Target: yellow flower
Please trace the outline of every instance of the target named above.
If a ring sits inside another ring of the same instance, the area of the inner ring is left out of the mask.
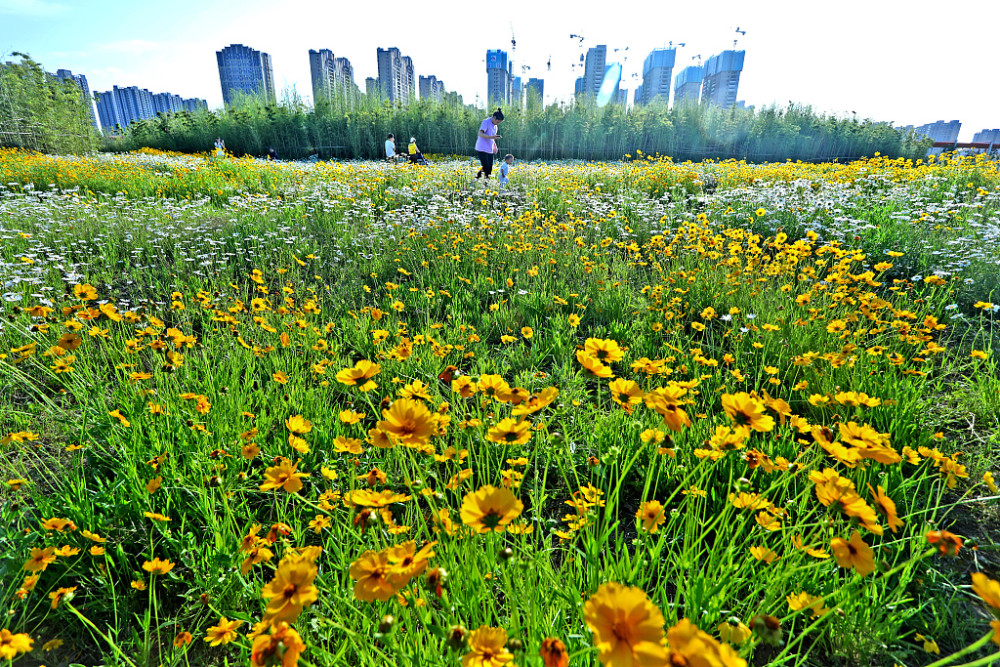
[[[503,532],[508,524],[520,515],[523,509],[523,503],[515,497],[510,490],[487,485],[472,493],[467,494],[463,499],[460,514],[462,522],[471,527],[478,532],[485,533],[490,531]]]
[[[803,591],[799,593],[786,596],[786,600],[793,611],[797,611],[808,608],[810,609],[813,617],[821,616],[830,610],[823,605],[823,597],[819,596],[813,596]]]
[[[32,649],[33,641],[28,634],[22,633],[15,634],[6,629],[0,629],[0,660],[12,661],[18,654],[29,653]]]
[[[747,664],[728,643],[720,643],[711,636],[700,629],[686,618],[682,618],[678,624],[667,630],[667,654],[666,665],[702,665],[716,667],[746,667]],[[738,633],[730,630],[730,639],[734,640],[743,635],[742,630]]]
[[[97,293],[95,288],[88,284],[78,284],[73,286],[73,293],[76,298],[82,301],[89,301],[97,299]]]
[[[926,653],[940,655],[940,649],[937,644],[936,641],[929,637],[925,637],[924,635],[918,633],[914,635],[916,640],[922,642],[923,649],[924,649]]]
[[[531,339],[533,336],[533,329],[530,327],[524,326],[526,327],[522,327],[521,332],[522,336],[526,339]]]
[[[46,547],[45,549],[33,548],[31,550],[29,560],[24,564],[23,569],[32,572],[38,572],[43,571],[52,563],[56,562],[56,551],[55,547]]]
[[[759,400],[744,392],[734,394],[723,394],[722,399],[722,404],[725,411],[734,422],[741,426],[745,426],[760,432],[768,432],[774,428],[774,419],[765,413],[765,405]]]
[[[408,398],[401,398],[394,401],[388,409],[382,411],[383,419],[377,423],[377,429],[387,434],[400,444],[412,447],[420,447],[427,443],[436,430],[430,412],[423,402]]]
[[[604,364],[585,350],[578,350],[576,354],[578,362],[589,372],[596,377],[607,379],[613,377],[614,373],[610,366]]]
[[[462,663],[463,667],[501,667],[513,661],[514,657],[506,648],[508,637],[507,633],[504,629],[482,626],[470,634],[468,641],[470,652],[463,656]]]
[[[588,338],[585,342],[584,351],[592,357],[603,364],[607,364],[619,361],[624,357],[624,352],[616,341],[609,339]]]
[[[287,418],[285,424],[287,429],[292,433],[299,436],[309,433],[312,429],[312,423],[300,415],[295,415]]]
[[[730,622],[722,622],[717,628],[721,641],[733,644],[741,644],[752,636],[752,630],[742,622]]]
[[[607,667],[659,667],[668,664],[666,650],[663,645],[664,637],[662,614],[641,589],[610,582],[600,586],[584,605],[585,622],[592,632],[600,661]]]
[[[994,479],[994,475],[990,472],[985,472],[982,479],[987,486],[991,493],[997,493],[998,489]]]
[[[48,652],[59,648],[64,644],[63,640],[57,638],[49,641],[45,643],[42,647],[43,651]]]
[[[991,579],[986,575],[982,573],[972,573],[972,590],[988,605],[993,608],[996,612],[1000,612],[1000,582]]]
[[[76,591],[78,587],[62,587],[48,594],[51,599],[51,609],[53,610],[57,609],[60,603],[68,597],[72,599],[72,593]]]
[[[554,387],[548,387],[533,395],[514,407],[511,414],[515,417],[533,414],[539,411],[553,402],[559,394],[559,390]]]
[[[366,392],[377,387],[377,383],[370,379],[382,371],[380,366],[367,360],[359,360],[353,368],[344,369],[337,373],[336,379],[343,384],[351,386],[357,386],[361,391]]]
[[[235,640],[238,636],[236,631],[244,622],[240,620],[236,620],[230,621],[223,615],[216,626],[212,626],[207,629],[204,641],[208,642],[211,646],[217,646],[229,643]]]
[[[875,568],[873,550],[864,542],[859,531],[855,530],[849,541],[839,537],[834,538],[831,542],[831,548],[839,566],[846,568],[854,568],[860,575],[865,576],[873,572]]]
[[[398,591],[397,581],[390,576],[393,569],[389,561],[388,551],[378,552],[367,550],[358,559],[351,564],[349,574],[355,581],[353,592],[356,599],[368,602],[376,600],[385,601],[389,600]]]
[[[666,520],[665,509],[659,501],[655,500],[650,500],[641,504],[635,515],[636,519],[641,522],[642,529],[651,533],[656,533],[658,529]]]
[[[306,647],[299,634],[285,622],[280,622],[271,626],[270,635],[260,634],[254,637],[251,649],[251,667],[276,667],[279,663],[281,667],[295,667],[301,653],[305,651]]]
[[[636,405],[643,402],[644,393],[640,386],[635,382],[621,378],[616,378],[608,385],[612,395],[612,400],[619,405],[623,406],[629,406]]]
[[[486,438],[492,442],[503,444],[525,444],[531,437],[531,423],[526,420],[516,420],[512,418],[506,418],[494,427],[490,428]]]
[[[294,553],[290,553],[283,557],[273,578],[261,591],[261,596],[269,601],[263,619],[269,623],[286,622],[292,623],[297,619],[303,608],[309,606],[318,599],[318,589],[312,584],[319,570],[313,560],[306,555]]]
[[[751,546],[750,551],[751,555],[757,560],[769,564],[774,561],[778,557],[777,553],[767,547],[759,546]]]
[[[293,465],[289,460],[283,459],[279,465],[267,468],[265,472],[265,481],[260,486],[260,491],[267,491],[273,489],[282,488],[289,493],[296,493],[301,490],[303,485],[300,478],[309,477],[309,473],[301,473],[296,471],[298,461]]]
[[[151,574],[158,574],[162,575],[168,573],[175,567],[174,563],[168,560],[162,560],[158,558],[153,558],[155,559],[145,561],[142,566],[143,569]]]

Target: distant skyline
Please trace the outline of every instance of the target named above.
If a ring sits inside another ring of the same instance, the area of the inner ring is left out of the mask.
[[[452,1],[417,4],[392,0],[370,5],[291,0],[279,4],[262,0],[202,2],[176,0],[168,5],[90,0],[0,0],[0,59],[10,59],[11,51],[25,51],[51,72],[62,67],[86,75],[93,91],[128,85],[206,99],[213,109],[223,104],[215,52],[230,44],[240,43],[271,54],[278,97],[292,87],[304,101],[312,103],[308,50],[327,49],[351,62],[358,85],[377,74],[377,48],[396,47],[412,59],[416,76],[436,76],[448,91],[457,91],[469,103],[485,103],[487,79],[484,60],[487,49],[503,49],[514,61],[514,76],[545,79],[545,102],[569,100],[587,48],[606,43],[609,62],[621,62],[629,101],[640,82],[643,58],[653,49],[679,44],[674,72],[734,46],[747,52],[737,98],[757,107],[794,102],[810,105],[817,111],[917,126],[940,120],[961,120],[960,141],[968,141],[981,129],[1000,127],[1000,107],[995,83],[998,62],[984,27],[1000,23],[1000,11],[994,3],[966,0],[947,3],[849,0],[821,8],[784,0],[750,2],[719,0],[710,4],[625,0],[585,6],[511,0],[489,9]]]

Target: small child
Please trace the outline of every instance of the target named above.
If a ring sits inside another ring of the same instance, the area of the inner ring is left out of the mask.
[[[511,168],[514,162],[514,156],[511,154],[507,154],[504,158],[504,160],[500,167],[499,176],[500,186],[501,190],[505,188],[509,181],[509,177],[508,176]]]

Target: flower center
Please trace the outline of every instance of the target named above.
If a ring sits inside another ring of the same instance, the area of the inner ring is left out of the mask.
[[[484,525],[491,529],[495,528],[499,524],[502,517],[497,510],[491,508],[483,517],[482,521]]]
[[[615,637],[620,641],[624,642],[630,646],[633,644],[632,628],[626,621],[617,621],[612,626],[612,631]]]

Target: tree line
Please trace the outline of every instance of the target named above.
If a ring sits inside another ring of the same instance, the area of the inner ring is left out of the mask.
[[[98,134],[91,121],[92,103],[72,80],[61,80],[48,74],[41,65],[25,54],[13,52],[18,61],[0,63],[0,146],[33,150],[39,152],[77,154],[95,151],[99,145]]]
[[[787,108],[728,108],[687,103],[670,107],[660,102],[628,109],[615,103],[600,107],[591,99],[578,99],[568,103],[544,105],[531,98],[523,108],[504,108],[506,119],[500,129],[500,150],[523,159],[617,159],[637,153],[669,155],[676,160],[735,158],[756,162],[792,160],[819,161],[834,159],[849,160],[881,153],[889,157],[922,158],[926,153],[930,141],[893,128],[890,123],[816,113],[808,106],[789,104]],[[249,96],[226,110],[162,114],[156,118],[132,123],[123,137],[115,142],[119,149],[153,148],[185,152],[208,151],[218,136],[225,140],[227,149],[235,154],[264,155],[272,147],[281,158],[302,158],[313,154],[321,158],[381,158],[386,135],[393,132],[401,149],[413,135],[424,153],[473,155],[477,127],[490,112],[452,100],[441,102],[422,100],[401,104],[362,95],[338,98],[312,109],[294,99],[271,105]]]

